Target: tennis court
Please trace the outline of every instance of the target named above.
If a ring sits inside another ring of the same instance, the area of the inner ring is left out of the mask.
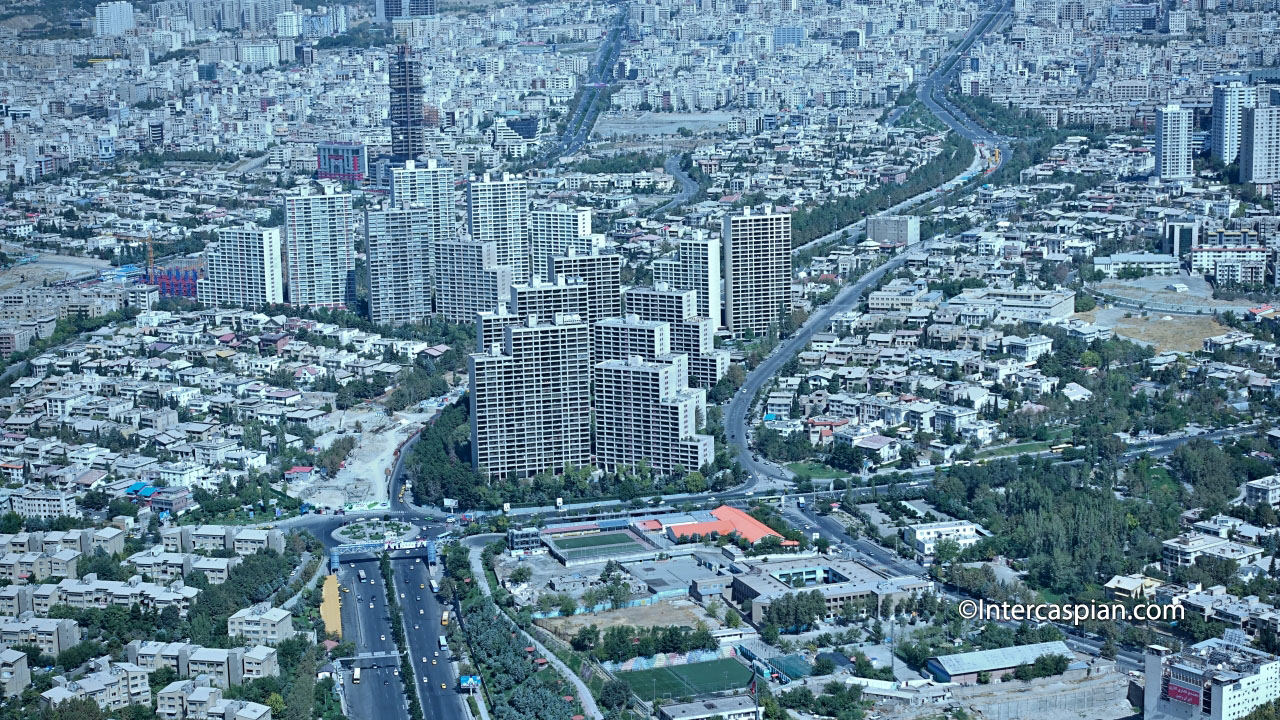
[[[732,657],[708,662],[619,673],[618,677],[628,683],[636,694],[645,701],[698,696],[706,694],[747,688],[750,681],[751,671]]]
[[[573,537],[555,538],[553,540],[557,546],[567,550],[572,549],[589,548],[623,544],[633,542],[632,538],[626,533],[604,533],[600,534]]]

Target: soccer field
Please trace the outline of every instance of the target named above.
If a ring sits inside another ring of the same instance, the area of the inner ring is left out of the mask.
[[[746,688],[751,678],[751,671],[735,659],[728,658],[708,662],[619,673],[619,678],[626,681],[640,698],[645,700],[695,697],[704,694]]]
[[[559,547],[566,550],[624,544],[633,541],[631,537],[624,533],[605,533],[601,534],[561,538],[554,538],[553,542]]]

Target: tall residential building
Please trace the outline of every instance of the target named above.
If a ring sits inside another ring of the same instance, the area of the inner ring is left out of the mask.
[[[567,465],[585,465],[591,460],[591,440],[589,327],[576,316],[559,316],[549,320],[530,317],[523,324],[503,327],[503,343],[468,357],[471,405],[471,444],[474,468],[491,478],[526,477],[545,471],[559,472]]]
[[[712,387],[727,373],[730,362],[729,351],[714,348],[715,321],[699,315],[697,309],[697,293],[695,289],[677,290],[659,282],[653,288],[637,287],[628,289],[624,295],[626,313],[647,320],[663,322],[671,326],[671,352],[684,354],[688,357],[690,385],[697,387]]]
[[[572,252],[583,255],[590,254],[592,246],[592,212],[590,207],[571,207],[561,202],[552,206],[535,209],[529,214],[529,230],[531,257],[531,272],[549,281],[555,278],[550,272],[549,258],[563,256]]]
[[[421,322],[432,317],[432,272],[434,252],[433,232],[436,228],[436,219],[432,209],[419,205],[397,206],[379,210],[367,210],[365,214],[366,262],[368,275],[370,319],[376,324],[394,326]]]
[[[575,279],[558,278],[555,282],[547,282],[534,277],[531,283],[512,283],[510,290],[510,305],[512,314],[522,318],[532,315],[545,318],[561,314],[576,314],[586,322],[589,297],[588,287],[585,283]]]
[[[322,182],[320,194],[305,185],[298,194],[285,197],[286,231],[285,237],[289,302],[294,306],[340,308],[346,307],[353,301],[355,289],[354,220],[351,195],[337,192],[337,186],[328,182]]]
[[[712,437],[698,434],[698,429],[705,423],[706,403],[705,391],[686,387],[685,373],[679,364],[631,356],[625,359],[601,361],[594,368],[595,393],[596,465],[610,471],[644,462],[659,472],[669,473],[680,467],[688,471],[704,467],[714,460],[714,441]]]
[[[675,289],[695,289],[697,293],[697,315],[711,319],[717,328],[723,323],[722,310],[721,241],[701,231],[695,231],[692,235],[681,239],[676,257],[659,260],[653,264],[654,282],[662,282]]]
[[[1211,156],[1225,165],[1236,161],[1239,153],[1242,134],[1242,118],[1243,110],[1256,106],[1257,92],[1255,87],[1245,85],[1237,80],[1228,83],[1215,85],[1212,92],[1211,143]]]
[[[772,325],[776,325],[788,307],[791,277],[791,218],[789,213],[775,212],[771,206],[765,205],[762,213],[754,213],[751,208],[744,208],[741,214],[724,216],[722,227],[725,327],[736,335],[750,331],[763,336]]]
[[[503,173],[501,177],[492,177],[487,173],[481,178],[472,178],[467,187],[467,209],[468,231],[474,241],[496,243],[498,264],[510,267],[514,282],[527,282],[530,276],[530,263],[528,239],[529,215],[529,198],[527,182],[523,177]]]
[[[1193,176],[1191,142],[1192,111],[1174,103],[1157,109],[1155,155],[1157,176],[1162,180],[1172,180],[1189,179]]]
[[[624,359],[635,356],[650,360],[661,360],[672,363],[671,329],[668,323],[642,319],[636,315],[603,319],[592,325],[592,364],[608,360]],[[680,364],[687,364],[681,359]]]
[[[388,67],[390,96],[389,115],[391,122],[392,154],[398,157],[414,158],[428,150],[423,60],[419,53],[403,44],[397,50]]]
[[[392,168],[390,174],[390,202],[396,206],[420,205],[432,209],[440,227],[432,232],[433,237],[440,239],[451,239],[454,235],[454,173],[450,166],[440,163],[434,158],[428,158],[424,164],[420,164],[411,159],[406,161],[404,167]]]
[[[1143,716],[1144,720],[1232,720],[1246,716],[1263,704],[1280,699],[1280,658],[1250,646],[1247,635],[1241,630],[1227,630],[1223,638],[1212,638],[1174,652],[1159,645],[1149,645],[1144,656],[1145,666]]]
[[[1242,124],[1243,128],[1240,156],[1240,182],[1260,184],[1272,184],[1280,182],[1280,107],[1267,107],[1249,108],[1244,111]]]
[[[509,291],[512,281],[510,268],[497,264],[497,249],[494,242],[482,243],[464,239],[439,242],[435,249],[435,288],[437,311],[453,323],[475,322],[477,313],[493,311],[498,307],[499,300]]]
[[[595,252],[581,255],[571,248],[567,255],[549,257],[550,278],[571,280],[576,279],[586,284],[588,296],[585,318],[590,324],[604,318],[619,316],[622,312],[621,283],[621,271],[622,259],[620,255]]]
[[[218,240],[205,250],[206,267],[205,276],[198,281],[198,298],[202,303],[215,307],[225,305],[247,308],[257,308],[267,304],[284,303],[281,232],[279,228],[260,228],[254,225],[217,230]]]
[[[121,36],[136,28],[135,22],[134,11],[132,4],[123,0],[100,3],[95,7],[94,32],[95,37],[114,37]]]
[[[518,325],[527,320],[510,312],[508,304],[504,302],[499,302],[496,310],[477,313],[475,321],[477,341],[477,352],[483,352],[496,343],[501,343],[503,336],[503,328],[514,325]]]
[[[438,10],[436,0],[375,0],[375,22],[384,23],[397,19],[434,16]]]

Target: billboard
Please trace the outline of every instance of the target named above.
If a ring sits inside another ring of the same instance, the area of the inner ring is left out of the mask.
[[[1197,706],[1200,704],[1201,694],[1199,690],[1186,687],[1170,682],[1167,689],[1169,697],[1174,700],[1188,704]]]
[[[460,677],[460,686],[464,689],[478,689],[481,684],[480,676],[470,675],[465,675]]]

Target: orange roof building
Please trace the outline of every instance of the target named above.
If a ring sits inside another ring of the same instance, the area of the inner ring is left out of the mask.
[[[736,534],[753,544],[768,536],[782,537],[778,533],[742,510],[728,506],[721,506],[709,512],[716,519],[699,522],[692,522],[669,525],[665,529],[669,539],[676,541],[683,537],[690,538],[695,535],[704,537],[716,533],[722,536]]]

